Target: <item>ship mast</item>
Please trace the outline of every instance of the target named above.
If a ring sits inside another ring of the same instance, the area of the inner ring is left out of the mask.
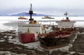
[[[30,19],[32,19],[32,15],[33,13],[32,8],[32,4],[30,4],[30,9],[29,13],[30,15]]]
[[[66,16],[66,20],[69,20],[68,16],[66,15],[68,15],[67,11],[64,15]]]
[[[64,15],[67,17],[68,13],[66,12]]]

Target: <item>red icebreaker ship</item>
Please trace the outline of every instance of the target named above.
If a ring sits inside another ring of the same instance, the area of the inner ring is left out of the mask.
[[[38,23],[37,25],[37,23],[32,17],[33,12],[32,9],[32,5],[31,3],[31,7],[29,12],[30,16],[29,22],[24,22],[23,20],[21,21],[20,19],[26,19],[23,17],[18,18],[18,21],[20,20],[20,23],[18,22],[18,31],[19,39],[22,43],[26,43],[31,42],[38,40],[37,35],[38,37],[38,33],[39,34],[45,33],[45,26],[42,27],[42,25]]]

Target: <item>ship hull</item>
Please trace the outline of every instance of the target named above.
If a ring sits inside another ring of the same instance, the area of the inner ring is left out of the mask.
[[[19,35],[19,41],[23,43],[34,42],[35,41],[35,37],[34,33],[21,33],[17,34]]]
[[[76,36],[76,32],[73,32],[72,35],[68,36],[70,37],[58,38],[46,38],[48,37],[42,38],[38,37],[38,38],[40,41],[41,48],[42,47],[46,49],[50,49],[57,48],[69,45],[71,43],[72,43]]]

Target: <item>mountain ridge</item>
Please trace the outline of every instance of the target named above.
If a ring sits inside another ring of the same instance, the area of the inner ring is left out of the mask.
[[[8,15],[0,15],[1,16],[29,16],[31,15],[27,12],[22,12],[20,13]],[[32,16],[49,16],[62,17],[66,17],[63,15],[50,15],[42,14],[38,14],[34,13],[36,14],[32,14]],[[67,16],[74,17],[84,17],[84,15],[69,15]]]
[[[30,16],[30,14],[26,12],[21,12],[23,13],[19,13],[10,15],[8,16]],[[32,16],[51,16],[51,15],[39,14],[32,14]]]

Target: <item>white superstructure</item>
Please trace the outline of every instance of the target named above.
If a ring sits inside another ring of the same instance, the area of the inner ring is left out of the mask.
[[[74,28],[74,23],[77,23],[75,21],[71,21],[67,19],[66,20],[56,21],[57,25],[58,23],[58,29],[59,27],[61,31],[62,28],[66,29],[64,28]]]
[[[45,32],[43,32],[44,30],[42,28],[41,24],[18,24],[18,32],[25,33],[29,31],[29,33],[40,33],[41,34]]]
[[[75,21],[58,21],[55,23],[58,23],[58,28],[61,28],[59,27],[64,28],[74,28],[74,25]]]

